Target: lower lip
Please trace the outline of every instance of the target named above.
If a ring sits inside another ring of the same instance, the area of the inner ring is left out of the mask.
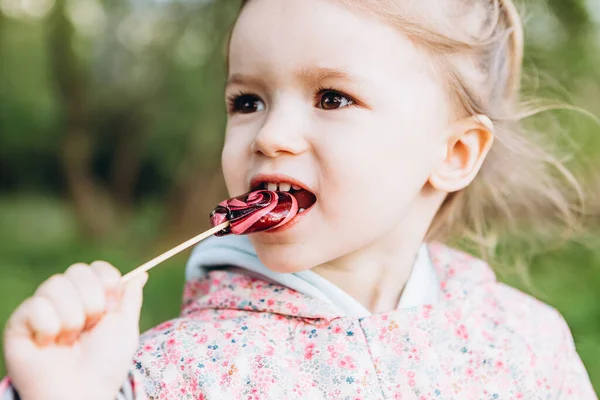
[[[307,209],[301,213],[299,213],[295,216],[290,221],[283,225],[277,228],[261,232],[261,233],[268,234],[274,234],[283,232],[289,230],[303,220],[306,215],[307,214],[313,209],[314,205],[314,204]]]

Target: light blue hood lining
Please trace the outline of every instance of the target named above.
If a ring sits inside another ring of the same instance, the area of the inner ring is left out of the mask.
[[[192,280],[204,278],[210,269],[229,266],[241,268],[247,271],[252,275],[283,286],[317,299],[327,302],[343,310],[350,316],[361,318],[371,315],[370,311],[348,294],[337,286],[319,275],[309,270],[296,273],[281,273],[273,272],[260,262],[252,245],[247,236],[230,235],[223,237],[212,237],[202,242],[195,247],[187,263],[186,270],[186,280]],[[424,243],[419,251],[409,279],[405,287],[399,303],[399,308],[409,308],[437,302],[439,290],[438,280],[430,260],[427,247]]]

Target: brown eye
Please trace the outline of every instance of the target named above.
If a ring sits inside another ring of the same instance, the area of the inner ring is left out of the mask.
[[[256,96],[252,95],[247,95],[243,94],[234,97],[229,100],[229,108],[231,113],[237,113],[246,114],[253,113],[259,111],[263,111],[265,107],[264,103],[261,99]]]
[[[348,106],[354,104],[353,100],[347,96],[339,92],[332,90],[326,90],[321,93],[319,102],[318,107],[327,110],[333,110],[343,108]]]

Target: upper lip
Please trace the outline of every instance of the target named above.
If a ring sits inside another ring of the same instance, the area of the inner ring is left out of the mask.
[[[250,182],[250,190],[254,190],[257,186],[264,182],[271,183],[288,183],[297,186],[314,194],[314,190],[309,187],[310,186],[303,182],[288,175],[282,174],[260,174],[253,176]]]

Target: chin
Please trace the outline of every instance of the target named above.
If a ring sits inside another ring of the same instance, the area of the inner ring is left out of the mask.
[[[273,272],[284,273],[294,273],[309,270],[320,263],[312,257],[306,257],[300,256],[304,253],[311,254],[304,249],[299,249],[299,245],[290,245],[284,244],[276,245],[264,244],[253,241],[254,246],[258,257],[263,264]]]

